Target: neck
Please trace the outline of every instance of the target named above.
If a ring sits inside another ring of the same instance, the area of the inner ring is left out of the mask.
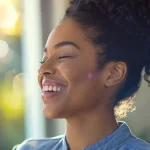
[[[78,115],[78,116],[67,119],[66,124],[66,135],[68,146],[69,146],[70,150],[82,150],[92,144],[102,139],[113,132],[113,131],[117,129],[118,127],[116,120],[113,114],[113,112],[106,112],[102,111],[100,112],[95,112],[91,113],[91,112],[85,115],[86,114]]]

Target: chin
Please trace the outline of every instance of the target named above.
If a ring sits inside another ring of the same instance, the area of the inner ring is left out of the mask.
[[[61,110],[60,112],[60,109],[58,109],[48,108],[47,106],[43,106],[43,113],[45,117],[49,119],[60,118],[65,118],[61,115],[63,114]]]

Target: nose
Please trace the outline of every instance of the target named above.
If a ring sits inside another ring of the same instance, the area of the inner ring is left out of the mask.
[[[55,69],[52,64],[51,64],[46,61],[45,63],[41,65],[38,71],[39,75],[46,75],[44,76],[48,75],[52,75],[55,74],[56,70],[55,72]]]

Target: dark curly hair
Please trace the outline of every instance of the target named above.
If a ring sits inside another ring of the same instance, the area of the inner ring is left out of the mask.
[[[131,100],[129,103],[129,98],[131,98],[139,89],[142,77],[142,72],[144,68],[145,73],[144,78],[150,85],[150,78],[149,80],[150,74],[150,0],[71,0],[68,8],[64,17],[64,19],[71,18],[78,22],[89,37],[95,45],[103,46],[104,50],[104,55],[98,54],[98,60],[99,68],[102,69],[107,62],[114,61],[122,61],[126,63],[128,69],[127,72],[127,77],[123,87],[121,88],[114,104],[115,108],[119,108],[120,104],[126,104],[125,111],[129,110],[126,106],[130,106],[129,107],[131,111]],[[124,111],[123,114],[127,114]]]

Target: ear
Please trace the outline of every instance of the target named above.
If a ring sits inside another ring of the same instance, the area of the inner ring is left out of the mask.
[[[118,84],[124,82],[125,78],[126,78],[127,70],[127,65],[123,62],[112,62],[107,65],[109,65],[107,69],[108,72],[107,77],[105,81],[105,85],[106,87],[110,87]]]

